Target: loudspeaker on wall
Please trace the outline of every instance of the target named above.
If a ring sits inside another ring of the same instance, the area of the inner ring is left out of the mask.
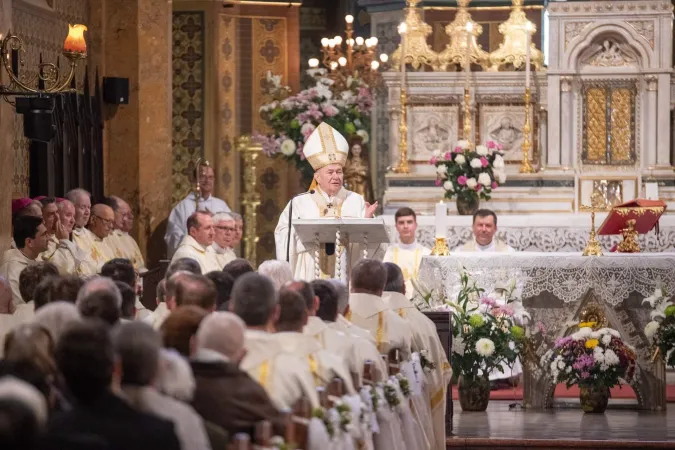
[[[104,77],[102,86],[103,90],[103,99],[105,103],[112,104],[129,104],[129,78],[108,77]]]

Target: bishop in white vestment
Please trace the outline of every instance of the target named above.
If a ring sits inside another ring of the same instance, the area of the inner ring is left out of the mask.
[[[412,280],[417,278],[422,257],[430,254],[432,250],[416,242],[416,235],[417,225],[415,212],[411,208],[403,207],[396,211],[395,216],[395,224],[399,237],[399,242],[391,244],[388,247],[384,257],[383,262],[390,262],[395,264],[401,268],[406,286],[406,297],[410,299],[414,294]]]
[[[372,218],[378,202],[372,205],[366,202],[362,196],[343,188],[344,181],[343,168],[346,162],[349,150],[349,146],[345,138],[328,124],[322,122],[307,140],[303,149],[306,158],[315,171],[313,188],[307,193],[295,197],[287,204],[280,217],[275,232],[276,251],[277,259],[288,261],[293,269],[294,277],[301,280],[310,281],[317,278],[315,271],[314,256],[316,248],[314,244],[306,246],[299,240],[292,227],[292,220],[348,217],[355,218]],[[320,251],[320,278],[332,278],[335,274],[335,253],[329,255],[323,247]],[[351,261],[347,261],[347,252],[341,252],[341,266],[345,268],[361,256],[360,245],[350,244]],[[370,253],[374,256],[380,246],[372,246]]]
[[[199,191],[200,193],[199,200],[193,191],[189,194],[174,207],[170,214],[164,239],[167,246],[167,256],[171,257],[181,243],[184,237],[188,234],[187,219],[198,209],[201,211],[207,211],[213,214],[220,212],[230,212],[230,209],[226,202],[212,195],[215,177],[213,168],[206,163],[199,166]]]

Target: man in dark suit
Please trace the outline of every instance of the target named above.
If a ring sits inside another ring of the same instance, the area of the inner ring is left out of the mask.
[[[57,364],[64,377],[67,387],[75,402],[72,410],[54,416],[49,423],[42,448],[106,448],[112,450],[145,450],[149,449],[180,450],[180,445],[171,422],[137,411],[113,392],[118,391],[121,375],[120,363],[115,361],[112,341],[108,328],[100,321],[86,320],[72,326],[61,335],[56,350],[56,358]]]

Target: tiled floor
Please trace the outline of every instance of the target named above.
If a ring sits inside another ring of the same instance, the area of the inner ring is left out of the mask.
[[[519,448],[528,447],[551,448],[579,447],[584,448],[675,448],[675,410],[663,413],[630,410],[625,402],[613,402],[604,414],[585,414],[574,403],[567,403],[565,407],[542,411],[510,410],[508,401],[491,401],[487,411],[482,413],[470,412],[462,412],[457,401],[454,405],[453,436],[448,438],[448,448]],[[519,443],[513,440],[528,440]],[[600,441],[592,443],[583,441]]]

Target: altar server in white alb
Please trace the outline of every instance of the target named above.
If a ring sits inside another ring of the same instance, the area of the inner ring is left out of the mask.
[[[417,228],[416,213],[410,208],[404,207],[397,210],[395,214],[395,224],[399,237],[399,243],[389,244],[383,261],[395,264],[401,268],[405,282],[406,290],[406,297],[410,300],[413,296],[414,292],[412,280],[417,278],[419,268],[421,263],[422,257],[430,254],[431,250],[416,242],[416,232]]]
[[[167,256],[171,258],[185,236],[188,232],[186,225],[188,219],[197,209],[215,214],[219,212],[230,212],[230,209],[226,202],[212,195],[215,177],[213,168],[206,161],[197,168],[199,200],[195,192],[189,194],[173,208],[170,214],[164,239],[167,246]]]
[[[456,248],[453,252],[497,252],[512,253],[517,251],[508,245],[503,241],[495,237],[497,230],[497,216],[493,211],[486,209],[479,209],[473,216],[472,231],[473,235],[473,239],[463,245]]]
[[[372,218],[377,206],[377,202],[372,205],[366,202],[362,196],[344,188],[343,168],[347,160],[349,147],[346,139],[328,124],[322,122],[307,140],[303,149],[305,157],[315,171],[313,184],[308,193],[297,196],[289,202],[280,217],[275,232],[276,250],[277,260],[288,260],[293,270],[294,278],[309,281],[315,279],[314,258],[314,245],[305,247],[292,228],[289,236],[290,222],[301,219],[340,218]],[[321,277],[333,278],[335,269],[335,253],[326,251],[322,247],[320,254]],[[351,244],[350,252],[352,259],[350,263],[354,262],[361,256],[362,246],[357,244]],[[368,256],[374,257],[379,245],[372,245]],[[342,252],[342,268],[347,263],[346,252]],[[292,204],[292,221],[289,219]]]

